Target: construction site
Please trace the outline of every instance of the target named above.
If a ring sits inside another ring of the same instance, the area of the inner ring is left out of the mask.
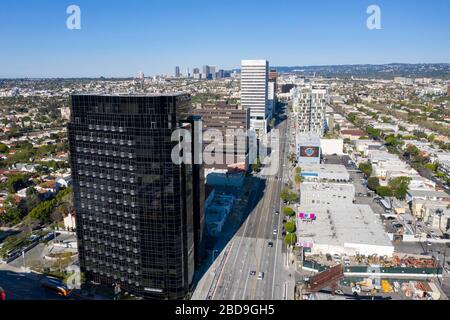
[[[436,272],[440,267],[436,260],[431,257],[416,255],[404,254],[406,255],[399,254],[395,254],[391,257],[374,255],[370,256],[361,255],[349,256],[332,255],[328,254],[310,255],[306,253],[305,261],[308,261],[326,267],[330,267],[343,262],[346,267],[367,267],[374,266],[385,268],[401,268],[424,269],[430,269],[430,272]]]
[[[368,257],[364,256],[349,257],[314,255],[308,255],[302,263],[303,280],[297,282],[295,296],[296,300],[352,300],[356,299],[391,300],[447,300],[447,297],[440,288],[440,278],[442,270],[434,259],[426,257],[422,257],[394,255],[393,258],[372,256]]]

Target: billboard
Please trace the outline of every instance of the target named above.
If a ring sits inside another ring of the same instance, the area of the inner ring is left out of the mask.
[[[317,215],[314,213],[299,213],[298,217],[302,220],[315,220],[317,219]]]
[[[320,157],[320,147],[307,146],[304,146],[300,147],[300,157],[312,158],[316,158]]]

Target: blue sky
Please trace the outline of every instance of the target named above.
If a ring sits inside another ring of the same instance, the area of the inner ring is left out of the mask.
[[[224,69],[238,67],[241,59],[268,59],[271,65],[307,65],[381,63],[401,62],[410,63],[450,62],[450,1],[445,0],[276,0],[71,0],[0,0],[0,77],[32,77],[135,76],[141,70],[147,75],[162,74],[172,74],[175,65],[179,65],[183,73],[185,68],[210,64]],[[366,10],[370,4],[380,5],[382,15],[382,30],[368,30],[366,26],[367,15]],[[81,30],[67,30],[66,25],[66,8],[73,3],[81,7]]]

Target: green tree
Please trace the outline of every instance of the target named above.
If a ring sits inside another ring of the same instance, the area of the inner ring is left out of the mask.
[[[351,123],[355,123],[357,119],[357,113],[350,113],[347,117],[347,118]]]
[[[388,183],[389,187],[392,191],[393,196],[400,200],[404,200],[409,187],[409,185],[412,179],[409,177],[398,177],[393,179]]]
[[[15,193],[20,190],[26,187],[30,176],[26,174],[14,174],[9,176],[7,182],[6,180],[5,186],[9,193]]]
[[[391,135],[387,137],[386,136],[385,142],[387,146],[394,147],[394,148],[402,144],[402,141],[395,137],[395,135]]]
[[[295,222],[291,221],[290,221],[286,223],[285,222],[284,228],[285,226],[285,230],[289,233],[294,233],[296,231],[296,227]]]
[[[300,175],[296,175],[294,179],[295,183],[298,185],[300,185],[302,181],[302,177]]]
[[[9,149],[7,145],[3,143],[0,143],[0,153],[7,153]]]
[[[367,134],[372,137],[375,138],[380,138],[381,136],[381,131],[377,129],[371,128],[373,127],[368,127],[366,130]]]
[[[337,122],[334,126],[334,131],[336,132],[340,132],[341,130],[341,128],[339,124]]]
[[[368,179],[368,183],[367,185],[370,190],[375,191],[380,186],[380,182],[378,177],[372,177]]]
[[[359,164],[359,169],[364,173],[366,177],[370,177],[372,173],[373,168],[370,162],[365,162],[367,163],[363,163]]]
[[[426,168],[434,172],[437,172],[439,167],[439,163],[435,162],[436,163],[430,163],[425,165]]]
[[[420,151],[416,146],[409,144],[406,149],[407,154],[411,157],[415,157],[419,155]]]
[[[51,221],[51,214],[57,203],[57,199],[53,199],[41,203],[36,207],[31,210],[30,214],[29,214],[31,219],[42,222],[47,223]]]
[[[281,192],[281,196],[280,194],[281,199],[285,202],[294,202],[298,200],[298,196],[295,192],[291,191],[289,188],[284,188]]]
[[[292,208],[288,207],[285,207],[283,210],[283,212],[286,216],[291,217],[295,216],[295,212]]]
[[[19,205],[21,207],[23,211],[27,213],[31,211],[34,207],[38,206],[41,201],[40,198],[39,193],[32,187],[31,187],[26,190],[26,198],[21,201]]]
[[[295,233],[290,233],[285,236],[285,242],[287,245],[291,245],[291,246],[296,244],[297,240],[297,237]]]
[[[376,188],[376,192],[379,196],[384,197],[391,197],[392,195],[392,190],[388,187],[384,186],[380,186]]]
[[[24,216],[24,212],[21,209],[21,208],[14,204],[8,204],[4,213],[0,215],[0,223],[3,224],[7,224],[11,223],[15,225],[19,223],[20,223]]]
[[[259,157],[257,157],[256,162],[257,163],[254,163],[252,167],[253,167],[253,171],[258,173],[259,171],[260,173],[261,167],[261,162]]]

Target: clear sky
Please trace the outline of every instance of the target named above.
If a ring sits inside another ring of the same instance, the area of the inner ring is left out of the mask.
[[[175,65],[179,65],[184,73],[186,68],[210,64],[225,69],[238,67],[242,59],[268,59],[273,66],[384,63],[398,62],[415,63],[450,62],[450,0],[442,0],[254,0],[0,0],[0,77],[60,77],[135,76],[142,70],[146,75],[163,74],[173,74]],[[375,4],[381,7],[382,30],[369,30],[366,26],[367,6]],[[66,25],[66,8],[74,3],[81,8],[81,30],[67,30]]]

